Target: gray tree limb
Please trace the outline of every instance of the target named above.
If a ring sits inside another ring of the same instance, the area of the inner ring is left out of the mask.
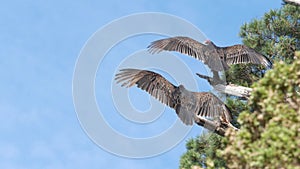
[[[196,124],[205,128],[221,136],[225,136],[225,133],[228,128],[232,128],[232,127],[225,124],[220,123],[213,121],[203,118],[199,117],[195,117],[195,122]],[[235,128],[234,128],[232,129],[239,130]]]
[[[219,84],[214,86],[213,86],[215,90],[217,90],[219,92],[225,93],[227,94],[236,96],[248,99],[250,97],[252,90],[251,88],[240,86],[232,84],[227,85]]]
[[[210,85],[214,87],[214,89],[218,91],[219,92],[223,93],[240,97],[248,99],[250,97],[252,90],[251,88],[240,86],[232,84],[225,85],[224,82],[220,81],[219,78],[212,78],[205,75],[202,75],[198,73],[196,74],[201,78],[205,79]]]
[[[291,4],[300,6],[300,0],[284,0],[284,2]]]

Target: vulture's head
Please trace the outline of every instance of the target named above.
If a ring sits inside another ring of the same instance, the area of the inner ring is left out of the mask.
[[[204,44],[209,46],[218,47],[210,40],[208,39],[204,41]]]
[[[177,87],[182,90],[185,89],[184,85],[181,84]]]
[[[204,44],[207,45],[212,43],[211,40],[208,39],[204,41]]]

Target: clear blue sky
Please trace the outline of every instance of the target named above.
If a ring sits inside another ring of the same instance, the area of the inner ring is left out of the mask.
[[[168,152],[151,158],[141,159],[134,159],[118,157],[103,150],[89,139],[81,127],[74,109],[72,97],[72,78],[76,60],[81,49],[90,36],[100,28],[111,21],[120,17],[139,12],[162,12],[178,16],[194,24],[210,39],[220,46],[242,43],[238,35],[241,24],[256,18],[260,18],[263,14],[271,9],[280,8],[281,0],[269,1],[254,0],[248,1],[233,0],[195,1],[161,1],[157,0],[151,1],[142,0],[138,1],[124,1],[120,0],[102,1],[72,1],[66,0],[56,1],[11,0],[2,3],[0,7],[0,65],[1,69],[0,74],[0,110],[1,114],[0,123],[0,168],[7,169],[29,169],[52,168],[70,169],[79,168],[146,169],[173,169],[178,167],[180,155],[185,152],[185,140]],[[125,47],[120,47],[121,51],[111,51],[120,56],[129,54]],[[186,139],[196,136],[200,129],[199,127],[194,127]],[[107,85],[100,86],[100,79],[101,75],[97,75],[96,84],[103,88],[96,89],[96,91],[106,90]],[[176,114],[170,110],[170,121],[176,119]],[[145,129],[150,132],[157,133],[157,127]],[[141,98],[148,96],[139,90]],[[118,125],[117,121],[121,117],[116,117],[113,125]],[[156,39],[147,38],[147,44]],[[129,127],[135,132],[134,125]],[[109,110],[105,109],[113,114],[115,110]]]

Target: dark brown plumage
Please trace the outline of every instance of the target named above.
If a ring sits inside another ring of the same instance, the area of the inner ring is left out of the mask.
[[[171,51],[176,51],[193,57],[204,62],[211,70],[216,71],[222,71],[228,69],[230,65],[235,64],[247,63],[260,64],[266,67],[271,67],[271,63],[265,56],[255,51],[255,50],[244,45],[236,45],[225,47],[218,47],[212,42],[208,40],[203,44],[191,38],[187,37],[183,37],[177,36],[179,37],[175,37],[158,40],[151,43],[148,47],[151,53],[158,53],[164,50]]]
[[[222,101],[217,97],[211,93],[207,92],[192,92],[185,89],[183,85],[176,86],[171,83],[160,75],[154,72],[145,70],[131,69],[122,69],[116,76],[115,80],[119,83],[124,87],[130,87],[136,85],[150,94],[161,102],[174,109],[181,120],[184,124],[188,125],[192,125],[194,121],[194,116],[199,116],[207,118],[218,119],[223,123],[232,126],[230,122],[232,119],[230,111]]]

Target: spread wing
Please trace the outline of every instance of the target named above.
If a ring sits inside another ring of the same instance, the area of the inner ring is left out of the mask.
[[[232,116],[230,111],[224,103],[217,97],[213,94],[208,92],[200,92],[202,93],[197,93],[197,97],[199,98],[199,101],[197,105],[196,114],[198,116],[212,118],[217,118],[215,117],[226,119],[227,122],[229,122],[232,120]]]
[[[255,50],[244,45],[234,45],[232,46],[220,48],[224,51],[226,63],[229,65],[235,64],[246,63],[260,64],[265,66],[266,67],[271,67],[272,64],[268,58],[267,58],[263,55],[255,51]]]
[[[154,72],[145,70],[133,69],[122,69],[116,76],[115,81],[116,79],[117,83],[122,83],[121,86],[126,87],[130,87],[136,84],[137,86],[138,87],[144,90],[150,94],[161,102],[172,108],[174,108],[175,105],[172,93],[176,90],[177,87],[175,86],[163,77],[160,75]]]
[[[194,120],[194,113],[191,111],[179,111],[179,107],[181,107],[182,97],[180,89],[172,84],[170,82],[160,75],[154,72],[145,70],[131,69],[122,69],[116,76],[115,81],[116,79],[117,83],[121,83],[121,86],[128,87],[130,87],[136,84],[137,86],[138,87],[144,90],[150,94],[161,102],[174,109],[175,109],[177,114],[183,123],[188,125],[192,125]]]
[[[176,36],[178,37],[174,37],[158,40],[153,42],[148,46],[149,50],[150,53],[155,54],[153,53],[158,53],[164,50],[169,51],[176,51],[193,57],[203,62],[210,68],[217,71],[223,71],[219,55],[217,51],[214,47],[206,45],[203,44],[191,38],[187,37]]]
[[[261,64],[266,67],[270,67],[273,65],[268,58],[261,54],[255,51],[255,50],[244,45],[235,45],[227,47],[219,47],[215,46],[212,42],[208,45],[205,45],[191,38],[187,37],[183,37],[177,36],[179,37],[175,37],[158,40],[151,43],[148,47],[150,53],[158,53],[164,50],[169,51],[176,51],[181,53],[186,54],[204,62],[209,68],[216,71],[220,71],[225,70],[229,68],[227,65],[246,63]]]

